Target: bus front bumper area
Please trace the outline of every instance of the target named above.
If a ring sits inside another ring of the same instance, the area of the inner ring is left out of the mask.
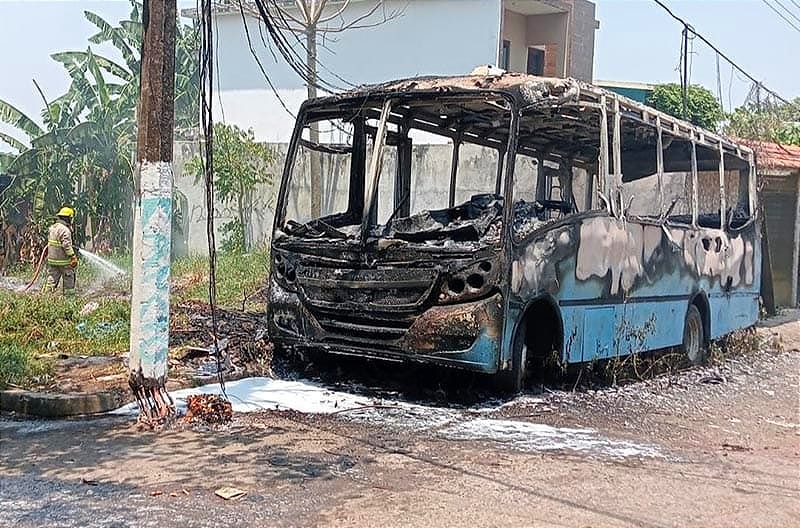
[[[388,338],[366,331],[364,324],[341,324],[333,328],[314,315],[295,293],[286,290],[271,280],[268,319],[270,336],[277,345],[325,351],[330,353],[397,361],[409,361],[443,365],[487,373],[497,373],[500,358],[502,327],[502,297],[499,293],[486,299],[463,303],[431,307],[415,317],[409,327],[400,331],[401,335]]]

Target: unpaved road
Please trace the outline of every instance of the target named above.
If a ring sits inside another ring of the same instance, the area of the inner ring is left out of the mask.
[[[55,527],[372,526],[765,527],[800,527],[800,324],[795,313],[764,333],[777,332],[782,336],[784,352],[758,352],[726,361],[724,365],[597,391],[546,391],[505,402],[487,401],[461,408],[412,405],[324,415],[301,414],[289,411],[240,414],[222,430],[172,430],[156,434],[137,432],[128,418],[105,418],[86,421],[22,421],[7,417],[0,421],[0,527]],[[243,499],[225,501],[212,494],[220,486],[235,486],[248,492]]]

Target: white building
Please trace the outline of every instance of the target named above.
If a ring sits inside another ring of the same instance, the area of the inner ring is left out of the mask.
[[[423,75],[466,74],[479,65],[495,65],[505,69],[550,76],[569,76],[591,81],[596,27],[594,4],[586,0],[386,0],[382,8],[361,23],[365,25],[383,20],[383,13],[401,13],[384,24],[319,36],[319,76],[345,89],[350,86]],[[247,16],[248,39],[238,1],[217,7],[214,27],[217,39],[216,60],[216,119],[254,130],[258,140],[274,143],[287,143],[292,130],[294,113],[306,97],[306,86],[270,45],[269,37],[257,17]],[[352,0],[340,18],[328,24],[334,27],[359,18],[375,6],[375,0]],[[276,90],[270,88],[250,49],[251,44]],[[342,1],[332,1],[331,10],[341,9]],[[303,57],[305,50],[299,44],[294,48]],[[282,107],[281,99],[290,112]]]

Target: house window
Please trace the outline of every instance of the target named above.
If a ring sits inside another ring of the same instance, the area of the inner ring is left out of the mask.
[[[510,70],[510,50],[511,42],[508,40],[503,40],[500,54],[499,67],[504,70]]]
[[[541,76],[544,74],[545,54],[545,50],[533,47],[528,48],[527,63],[527,73],[529,74]]]

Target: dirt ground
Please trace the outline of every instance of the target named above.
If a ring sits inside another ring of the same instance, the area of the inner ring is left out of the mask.
[[[758,330],[771,343],[782,342],[783,352],[766,349],[727,359],[723,364],[620,386],[580,391],[548,389],[506,401],[490,398],[465,405],[408,407],[401,411],[376,408],[363,415],[345,412],[319,416],[283,410],[236,415],[232,423],[219,429],[178,428],[158,433],[139,433],[126,416],[64,421],[34,421],[3,417],[0,427],[0,526],[104,527],[321,526],[346,527],[399,526],[670,527],[800,527],[800,321],[795,311]],[[221,486],[233,486],[248,492],[243,498],[227,501],[213,495]]]

